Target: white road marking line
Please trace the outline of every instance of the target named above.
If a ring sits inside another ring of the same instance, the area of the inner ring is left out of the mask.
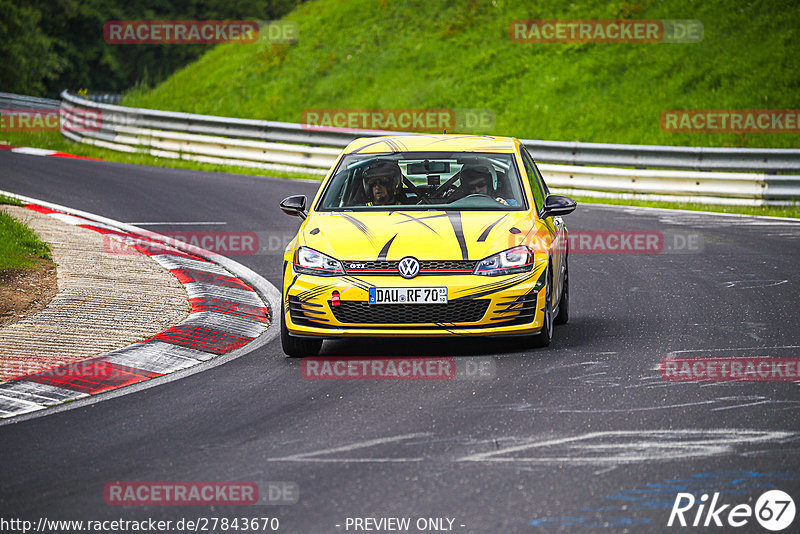
[[[608,468],[597,473],[607,472],[617,465],[641,462],[665,461],[737,453],[736,446],[741,447],[767,443],[779,443],[798,439],[798,432],[744,430],[734,429],[688,430],[602,431],[567,437],[533,441],[488,452],[473,454],[451,460],[461,462],[512,462],[520,464],[571,464],[575,466],[598,465]],[[349,451],[431,435],[430,433],[417,433],[369,440],[336,447],[282,457],[265,459],[271,461],[347,463],[415,462],[424,461],[425,457],[405,457],[383,458],[355,457],[321,458],[320,456]],[[543,447],[555,447],[559,456],[550,456],[539,451],[533,457],[502,457],[509,454]],[[755,451],[739,451],[742,454]],[[497,440],[492,440],[496,447]]]
[[[319,456],[341,452],[348,452],[358,449],[421,437],[426,437],[431,435],[431,433],[414,433],[384,438],[378,438],[336,447],[282,457],[274,458],[267,458],[266,461],[336,462],[393,462],[422,461],[424,458],[313,458]]]
[[[726,288],[732,288],[749,289],[771,287],[784,284],[789,282],[788,278],[783,280],[739,280],[722,282],[721,285]]]
[[[598,475],[607,473],[616,469],[617,469],[618,466],[614,465],[608,467],[594,472],[593,475]]]
[[[12,152],[17,153],[30,155],[41,156],[48,156],[56,153],[57,151],[52,150],[29,147],[19,147],[17,148],[11,149]]]
[[[712,409],[711,411],[722,411],[726,410],[742,408],[751,406],[755,406],[763,404],[768,404],[772,402],[771,400],[761,400],[763,401],[758,401],[744,404],[725,407],[721,407]]]
[[[280,458],[268,458],[264,461],[273,462],[278,462],[282,461],[289,462],[326,463],[393,463],[420,462],[424,460],[424,457],[401,458],[317,458],[313,457],[305,458],[284,457]]]
[[[727,429],[715,430],[662,430],[640,431],[614,431],[594,432],[572,437],[554,439],[523,444],[495,451],[473,454],[459,459],[456,461],[483,462],[498,462],[548,464],[554,463],[583,465],[592,464],[613,464],[671,460],[681,458],[713,456],[732,452],[735,445],[750,445],[796,437],[798,433],[775,431],[763,431]],[[500,457],[498,456],[561,444],[559,451],[572,450],[579,453],[575,456],[561,456],[549,457],[541,455],[529,457]],[[618,442],[606,443],[593,443],[587,440],[603,439],[618,438]],[[625,438],[635,438],[637,441],[626,441]]]
[[[662,405],[647,407],[641,407],[618,409],[585,409],[581,410],[577,409],[552,409],[553,413],[625,413],[637,411],[648,411],[666,409],[679,408],[713,404],[717,402],[716,400],[706,400],[680,404],[666,405]]]

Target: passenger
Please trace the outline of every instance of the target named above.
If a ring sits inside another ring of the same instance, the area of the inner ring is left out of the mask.
[[[505,199],[495,195],[495,191],[492,185],[492,176],[490,171],[486,168],[482,166],[469,166],[465,165],[460,172],[461,175],[460,180],[461,184],[458,189],[456,200],[473,194],[477,194],[489,196],[495,200],[505,205],[510,205]]]

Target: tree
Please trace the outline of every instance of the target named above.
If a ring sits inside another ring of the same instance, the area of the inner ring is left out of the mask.
[[[0,90],[56,97],[64,89],[117,93],[139,84],[151,85],[162,81],[175,71],[195,60],[213,45],[117,45],[106,43],[103,34],[104,23],[113,20],[224,20],[228,19],[271,20],[279,18],[295,7],[299,0],[27,0],[0,0],[0,50],[3,60],[0,66]]]
[[[55,80],[66,65],[54,50],[54,40],[41,28],[41,12],[32,6],[18,5],[12,0],[0,0],[0,66],[0,91],[20,93],[37,96],[45,93],[48,82]]]

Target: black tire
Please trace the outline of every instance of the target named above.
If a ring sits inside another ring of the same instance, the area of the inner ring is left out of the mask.
[[[540,332],[534,335],[530,339],[530,346],[534,348],[543,348],[549,346],[552,340],[553,334],[553,326],[554,322],[552,304],[552,285],[550,279],[550,273],[552,269],[548,265],[548,269],[545,276],[545,316],[544,323]]]
[[[282,348],[285,354],[290,357],[295,357],[314,356],[318,354],[321,349],[323,339],[312,339],[293,337],[288,331],[286,324],[283,298],[282,297],[281,308],[281,342]]]
[[[568,255],[564,257],[565,264],[564,279],[561,297],[559,304],[558,313],[554,319],[554,324],[559,325],[568,323],[569,317],[569,278]]]

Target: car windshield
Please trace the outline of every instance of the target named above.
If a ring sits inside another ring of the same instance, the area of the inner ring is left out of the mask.
[[[453,153],[436,152],[430,153],[355,154],[345,156],[338,165],[336,172],[328,182],[316,207],[317,211],[363,210],[396,210],[400,204],[406,209],[471,210],[506,211],[528,209],[513,154],[461,152]]]

